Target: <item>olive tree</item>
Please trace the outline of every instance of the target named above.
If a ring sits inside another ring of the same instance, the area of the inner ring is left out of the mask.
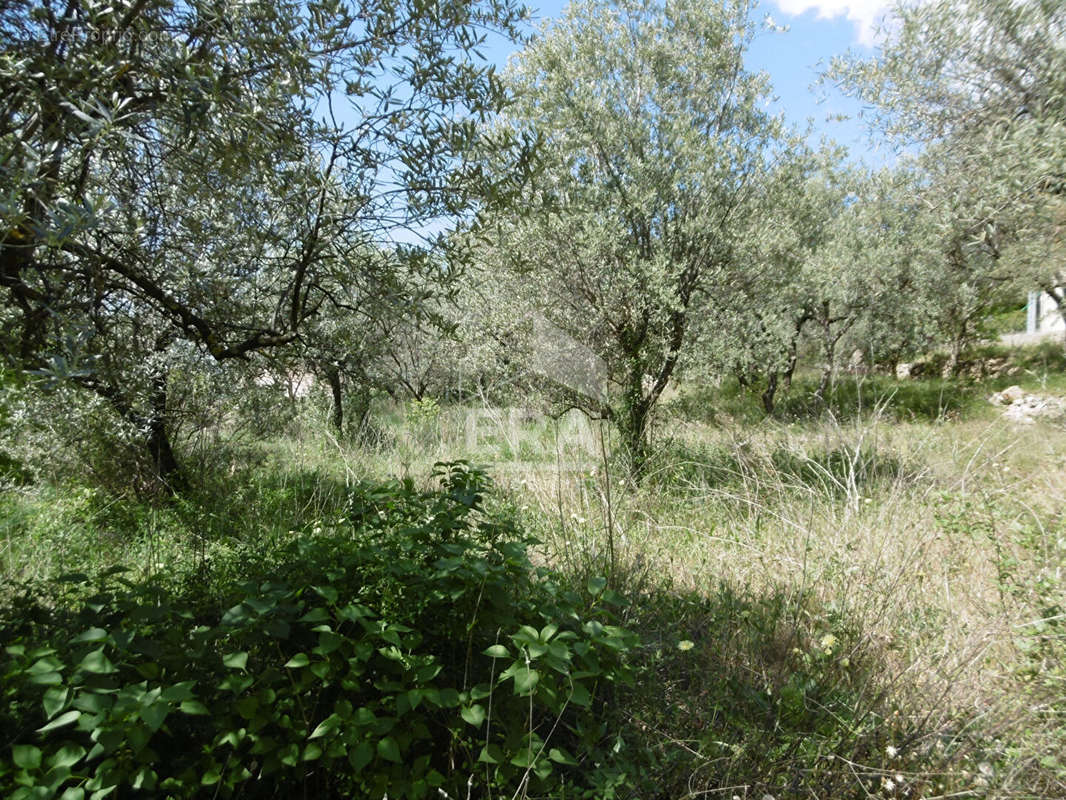
[[[502,96],[491,69],[472,57],[488,28],[510,32],[523,13],[509,0],[414,2],[163,0],[16,0],[0,5],[0,271],[3,358],[15,369],[43,372],[104,397],[121,416],[142,431],[160,477],[170,480],[179,468],[168,437],[167,391],[172,361],[193,352],[224,363],[296,341],[309,319],[338,300],[337,288],[370,271],[364,254],[402,228],[418,230],[424,222],[467,210],[478,176],[463,154],[477,133],[472,120],[497,108]],[[72,364],[62,343],[73,338],[83,342],[80,363]]]
[[[1047,256],[1048,248],[1017,247],[1018,243],[1053,241],[1056,214],[1066,187],[1066,7],[1058,0],[936,0],[920,3],[900,3],[877,58],[838,58],[828,74],[869,105],[872,125],[901,144],[919,147],[926,176],[921,192],[926,209],[940,220],[945,281],[964,281],[964,306],[948,316],[953,341],[972,328],[982,309],[995,305],[989,293],[1003,292],[1009,279],[1018,293],[1036,285],[1050,291],[1061,281],[1061,266]],[[1013,264],[1002,263],[1009,250]]]
[[[738,267],[729,282],[716,287],[714,304],[706,310],[713,323],[702,328],[699,349],[705,368],[715,375],[732,374],[748,391],[757,391],[767,414],[773,413],[777,391],[789,388],[798,361],[801,342],[815,324],[830,337],[823,341],[831,352],[854,308],[854,302],[836,307],[852,276],[845,274],[850,265],[836,265],[825,253],[836,232],[835,221],[845,212],[845,200],[854,187],[856,175],[839,165],[844,155],[834,147],[815,152],[797,141],[789,148],[788,157],[771,166],[756,184],[743,219],[744,228],[733,255]]]
[[[532,40],[513,64],[510,77],[515,99],[504,122],[514,130],[535,132],[540,142],[539,174],[522,199],[524,210],[496,223],[497,251],[519,294],[547,323],[589,349],[604,362],[611,391],[605,397],[574,398],[576,402],[616,423],[637,470],[645,458],[651,415],[666,386],[689,353],[706,305],[714,302],[716,290],[736,266],[733,255],[751,189],[775,147],[780,125],[765,113],[766,80],[744,69],[744,53],[753,33],[748,2],[580,0]]]

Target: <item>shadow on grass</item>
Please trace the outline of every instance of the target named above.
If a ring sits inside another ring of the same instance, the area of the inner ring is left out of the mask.
[[[675,594],[661,588],[639,595],[628,623],[643,641],[636,686],[622,697],[620,716],[650,762],[648,771],[656,776],[656,790],[642,798],[692,798],[706,796],[774,797],[865,798],[892,791],[892,784],[911,797],[957,781],[951,764],[970,743],[955,737],[949,751],[934,746],[942,732],[922,729],[889,690],[896,676],[885,674],[886,657],[857,624],[818,605],[812,598],[783,587],[763,593],[741,591],[724,583],[701,594]]]
[[[274,542],[286,538],[290,531],[304,531],[344,513],[349,492],[342,479],[322,472],[252,464],[238,468],[219,468],[191,474],[188,487],[181,495],[164,497],[117,494],[98,486],[55,485],[43,484],[5,492],[0,499],[0,546],[4,547],[0,585],[28,578],[46,579],[71,570],[93,573],[120,562],[128,565],[139,575],[201,563],[215,546],[231,547],[241,542]]]

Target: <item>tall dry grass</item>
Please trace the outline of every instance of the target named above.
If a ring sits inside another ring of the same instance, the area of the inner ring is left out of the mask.
[[[908,742],[883,740],[880,757],[852,763],[836,752],[837,768],[850,770],[863,793],[1066,797],[1066,673],[1063,611],[1066,606],[1066,428],[1054,423],[1019,426],[986,412],[962,420],[893,422],[875,409],[846,423],[827,418],[807,424],[766,424],[730,429],[672,419],[660,427],[655,458],[638,486],[612,457],[611,433],[590,425],[541,420],[513,425],[506,410],[480,411],[481,434],[472,448],[461,408],[448,410],[414,445],[402,442],[378,450],[363,465],[370,473],[424,473],[432,460],[458,455],[491,465],[498,484],[542,540],[540,558],[579,575],[616,571],[616,585],[635,595],[656,591],[711,597],[724,586],[748,596],[781,598],[780,620],[758,634],[767,641],[744,668],[761,672],[769,693],[783,685],[798,653],[816,653],[825,641],[837,663],[852,671],[852,716],[840,724],[862,727],[867,715],[890,714],[884,730],[907,731]],[[711,777],[690,787],[693,793],[714,789]],[[693,756],[694,771],[710,755]]]

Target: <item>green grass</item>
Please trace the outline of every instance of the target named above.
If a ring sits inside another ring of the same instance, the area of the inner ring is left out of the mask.
[[[800,371],[790,389],[779,392],[772,419],[782,422],[804,423],[816,421],[827,416],[843,422],[875,414],[897,421],[933,421],[981,414],[991,393],[1016,384],[1035,392],[1066,392],[1066,351],[1060,342],[1045,342],[1014,350],[998,345],[984,345],[963,358],[963,377],[954,380],[928,376],[903,381],[881,374],[855,376],[842,372],[837,375],[823,401],[814,396],[820,379],[816,374]],[[734,379],[724,379],[720,386],[687,387],[665,404],[664,415],[690,421],[721,425],[757,425],[767,417],[756,392],[744,390]],[[1008,361],[1009,370],[995,377],[984,374],[980,365]]]
[[[44,485],[9,489],[0,496],[0,562],[7,582],[50,578],[68,571],[95,572],[117,564],[127,565],[136,575],[146,577],[182,564],[202,562],[215,550],[241,542],[275,542],[293,531],[302,531],[342,509],[347,495],[344,480],[325,471],[280,466],[274,457],[265,457],[256,467],[237,467],[193,476],[188,492],[177,498],[114,496],[100,488]]]
[[[810,401],[811,379],[802,376],[772,420],[737,386],[684,391],[661,411],[646,480],[635,486],[601,450],[595,425],[461,407],[376,409],[383,435],[371,443],[337,441],[309,423],[299,435],[259,443],[229,464],[222,458],[180,502],[147,502],[86,488],[39,485],[12,488],[3,496],[2,567],[6,579],[47,578],[72,569],[90,571],[123,562],[139,576],[254,557],[260,546],[308,534],[342,513],[351,487],[393,475],[427,486],[433,461],[462,456],[488,465],[499,487],[491,502],[513,509],[522,530],[539,539],[533,562],[556,567],[576,588],[603,574],[628,602],[622,623],[642,637],[631,664],[639,677],[604,709],[604,724],[643,777],[638,795],[645,798],[748,797],[1066,797],[1066,618],[1066,426],[1052,419],[1024,427],[1007,422],[987,400],[993,391],[1015,382],[1030,391],[1066,394],[1061,348],[1043,346],[1012,355],[1018,373],[982,382],[842,377],[823,408]],[[472,438],[467,424],[473,412],[480,422]]]

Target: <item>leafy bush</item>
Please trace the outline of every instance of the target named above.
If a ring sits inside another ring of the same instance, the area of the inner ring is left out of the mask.
[[[523,539],[505,512],[485,510],[486,475],[462,462],[437,466],[441,490],[418,492],[410,481],[353,490],[346,514],[273,547],[241,546],[197,573],[140,583],[125,581],[117,570],[96,579],[69,575],[46,604],[38,591],[0,612],[0,634],[5,640],[0,731],[10,745],[0,755],[0,789],[9,798],[96,798],[136,790],[161,796],[276,797],[392,797],[467,796],[470,785],[579,797],[607,797],[627,776],[601,716],[613,685],[628,678],[624,661],[634,637],[611,623],[617,598],[595,579],[579,591],[568,589],[550,572],[531,566]],[[71,592],[88,592],[88,599],[62,603]]]

